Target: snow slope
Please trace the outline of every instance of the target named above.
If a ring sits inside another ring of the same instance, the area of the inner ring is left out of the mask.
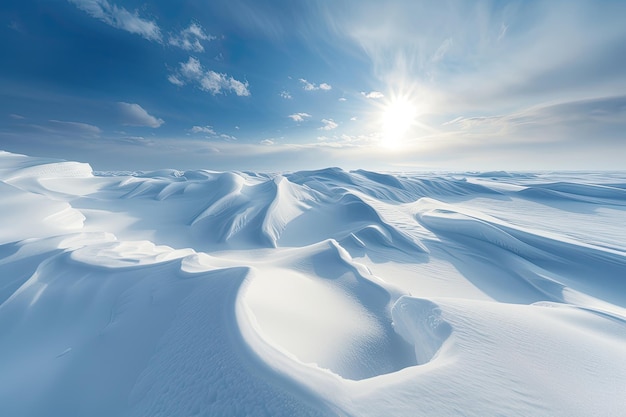
[[[50,160],[0,152],[0,416],[555,416],[624,415],[626,403],[626,175],[618,173],[529,173],[389,174],[333,168],[277,175],[256,173],[166,170],[131,173],[94,173],[87,164]]]

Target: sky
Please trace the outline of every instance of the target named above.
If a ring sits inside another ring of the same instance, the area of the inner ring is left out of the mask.
[[[536,170],[626,170],[626,1],[552,1],[288,0],[3,0],[0,11],[0,150],[86,162],[96,170],[181,169],[288,171],[329,167],[391,171]]]

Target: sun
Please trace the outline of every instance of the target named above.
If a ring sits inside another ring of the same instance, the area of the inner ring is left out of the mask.
[[[393,99],[383,108],[381,124],[382,124],[382,132],[380,145],[385,148],[395,150],[402,148],[404,144],[407,135],[410,129],[414,124],[417,111],[416,107],[409,99],[402,97],[398,97]]]

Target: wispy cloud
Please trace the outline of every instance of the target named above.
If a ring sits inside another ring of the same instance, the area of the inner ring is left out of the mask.
[[[314,83],[312,83],[305,79],[301,78],[299,80],[302,85],[303,89],[306,91],[314,91],[319,90],[328,91],[332,89],[331,85],[327,83],[322,83],[318,85]]]
[[[231,142],[238,141],[236,137],[232,135],[217,132],[213,127],[209,125],[203,126],[198,126],[196,125],[187,131],[193,134],[203,134],[205,139],[219,139],[227,142]]]
[[[237,141],[237,138],[234,136],[226,134],[220,134],[218,137],[226,141]]]
[[[168,81],[173,84],[180,87],[185,85],[185,83],[178,77],[176,75],[170,74],[168,77]]]
[[[146,39],[153,41],[161,41],[162,37],[160,29],[154,21],[143,18],[136,12],[132,13],[126,9],[110,3],[106,0],[68,0],[73,4],[90,15],[113,27],[124,30],[131,33],[140,35]]]
[[[234,92],[238,96],[250,96],[248,81],[244,82],[240,81],[226,74],[220,73],[210,70],[205,70],[198,59],[194,57],[189,57],[188,61],[179,63],[179,69],[176,73],[168,75],[168,80],[173,84],[180,86],[187,84],[193,84],[200,89],[215,95],[228,91]]]
[[[150,114],[138,104],[122,102],[118,102],[118,106],[121,111],[122,117],[122,124],[130,126],[141,126],[155,128],[160,127],[164,122],[164,120],[155,117]]]
[[[89,124],[80,122],[66,121],[55,120],[49,120],[49,122],[53,127],[54,130],[77,134],[83,137],[97,137],[103,132],[100,128],[94,125]]]
[[[259,142],[259,144],[269,146],[274,145],[275,143],[273,139],[264,139]]]
[[[471,117],[459,117],[442,124],[442,128],[467,135],[483,135],[483,137],[506,138],[508,142],[518,142],[529,143],[558,141],[569,142],[586,142],[605,145],[613,141],[622,140],[622,133],[626,127],[626,96],[620,96],[567,102],[552,105],[536,106],[513,113],[489,116]]]
[[[168,43],[171,45],[175,46],[187,51],[202,52],[204,51],[204,47],[200,41],[210,41],[216,39],[216,37],[205,33],[204,29],[199,24],[194,22],[188,27],[177,34],[170,35]]]
[[[60,138],[71,142],[78,138],[79,139],[95,139],[99,138],[103,131],[97,126],[81,122],[69,121],[65,121],[52,119],[43,124],[20,124],[15,126],[16,130],[26,132],[34,132],[43,133],[43,137],[49,139],[51,137]]]
[[[284,99],[292,99],[292,96],[288,91],[284,90],[282,91],[281,91],[279,95]]]
[[[301,112],[299,113],[295,113],[288,116],[290,118],[295,122],[301,123],[302,122],[306,119],[311,118],[311,115],[307,113]]]
[[[392,92],[409,92],[428,104],[431,113],[461,112],[478,108],[486,109],[495,107],[520,108],[530,103],[553,102],[559,100],[571,100],[625,92],[626,73],[622,70],[626,64],[626,28],[619,19],[626,13],[626,2],[610,2],[600,9],[592,0],[544,2],[452,2],[389,1],[382,10],[375,0],[365,0],[352,4],[346,3],[346,13],[328,13],[329,24],[342,32],[365,52],[371,60],[374,74]],[[598,24],[600,15],[603,23]]]
[[[443,42],[435,52],[432,58],[431,59],[432,62],[438,62],[442,60],[448,52],[452,46],[453,42],[451,38],[446,38]]]
[[[25,117],[21,115],[17,114],[10,114],[9,117],[11,117],[13,119],[20,120],[25,119]]]
[[[384,94],[378,91],[371,91],[369,92],[361,92],[361,94],[365,97],[369,99],[381,99],[385,97]]]
[[[189,130],[190,132],[195,134],[199,133],[203,133],[212,135],[216,135],[216,133],[212,126],[206,125],[208,126],[194,126]]]
[[[318,129],[323,130],[329,131],[327,130],[332,130],[338,127],[338,124],[332,119],[322,119],[321,121],[323,124],[324,125]]]

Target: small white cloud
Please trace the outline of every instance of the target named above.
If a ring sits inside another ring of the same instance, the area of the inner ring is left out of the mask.
[[[164,122],[164,121],[151,115],[138,104],[132,103],[118,102],[118,106],[122,112],[123,122],[124,125],[133,126],[142,126],[156,128],[160,127]]]
[[[263,145],[270,146],[275,144],[274,140],[270,139],[263,139],[265,140],[261,140],[259,143]]]
[[[302,113],[297,113],[289,115],[288,117],[292,119],[294,121],[299,123],[304,121],[306,119],[312,117],[311,115],[307,113],[301,112]]]
[[[169,75],[168,77],[168,81],[173,84],[177,86],[184,86],[185,83],[176,76],[174,75]]]
[[[246,81],[245,83],[235,79],[233,77],[229,77],[226,84],[227,87],[234,91],[237,96],[250,96],[250,92],[248,88],[248,84]]]
[[[332,130],[338,127],[338,124],[332,119],[322,119],[323,126],[318,129],[323,130]]]
[[[203,74],[203,69],[198,59],[193,57],[189,57],[188,62],[180,62],[180,72],[182,76],[188,79],[199,79]]]
[[[237,141],[237,138],[235,136],[224,134],[220,134],[219,137],[227,141]]]
[[[361,92],[362,95],[369,99],[380,99],[385,97],[384,94],[378,91],[372,91],[367,93],[365,92]]]
[[[304,91],[314,91],[322,89],[320,90],[328,91],[332,89],[332,85],[325,83],[321,83],[319,86],[313,83],[312,83],[305,79],[301,78],[299,80],[303,86]]]
[[[344,97],[342,97],[338,99],[338,101],[343,102],[347,101],[348,100]]]
[[[239,81],[228,75],[210,70],[205,70],[197,58],[190,56],[187,62],[181,62],[179,71],[175,74],[171,74],[168,78],[171,82],[177,85],[177,81],[181,83],[196,83],[201,90],[209,92],[214,95],[220,94],[225,91],[232,91],[238,96],[251,96],[250,92],[248,88],[248,83]]]
[[[25,119],[25,117],[21,115],[17,114],[10,114],[9,117],[10,117],[17,120],[21,120]]]
[[[216,135],[216,133],[212,127],[213,126],[206,125],[208,126],[193,126],[190,130],[190,132],[195,134],[199,133],[203,133],[212,135]]]
[[[355,121],[359,119],[355,116],[350,118],[351,121]]]
[[[290,93],[288,91],[284,90],[285,91],[281,91],[280,96],[281,97],[284,99],[292,99],[292,97]]]
[[[169,36],[169,44],[180,48],[187,51],[203,52],[204,48],[200,41],[210,41],[216,39],[216,37],[211,35],[207,35],[199,24],[195,23],[191,23],[189,27],[183,30],[178,34]]]
[[[134,34],[138,34],[148,40],[161,42],[161,32],[157,24],[153,21],[139,17],[138,12],[132,13],[123,7],[120,7],[110,3],[106,0],[69,0],[71,3],[91,16],[111,26]]]
[[[315,85],[309,82],[305,79],[302,79],[302,78],[298,80],[303,84],[303,89],[306,91],[312,91],[317,89]]]
[[[216,132],[214,128],[210,125],[204,126],[200,126],[194,125],[189,131],[190,133],[195,134],[201,134],[199,133],[205,134],[207,139],[220,139],[231,142],[232,141],[237,141],[237,138],[234,136],[226,134]]]

